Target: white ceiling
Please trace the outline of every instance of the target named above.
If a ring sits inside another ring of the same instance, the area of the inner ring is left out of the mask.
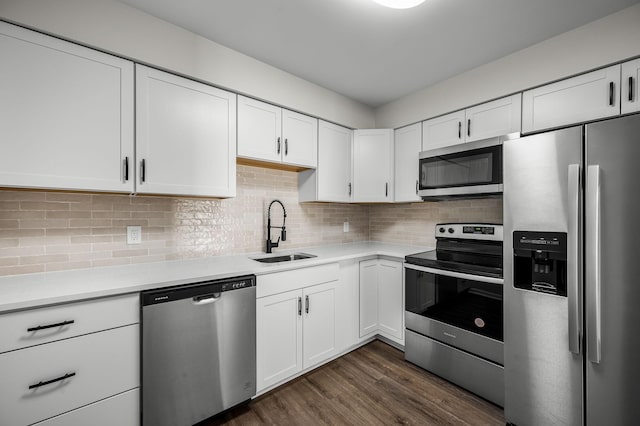
[[[120,0],[125,3],[240,52],[368,105],[378,106],[536,43],[632,5],[639,0],[429,0],[414,9],[400,10],[386,8],[369,0]]]

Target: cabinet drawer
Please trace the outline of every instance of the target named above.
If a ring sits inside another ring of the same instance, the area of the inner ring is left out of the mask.
[[[39,426],[81,426],[85,425],[100,426],[136,426],[140,423],[139,400],[140,396],[139,389],[134,389],[123,393],[49,419],[36,424]]]
[[[338,263],[333,263],[324,265],[304,268],[271,274],[261,275],[257,277],[257,286],[256,293],[258,298],[293,290],[299,289],[307,286],[320,284],[332,281],[338,280],[339,276],[339,267]]]
[[[20,426],[37,422],[139,386],[139,325],[131,325],[75,338],[10,352],[0,355],[0,424]],[[65,380],[52,380],[76,373]],[[29,389],[32,386],[49,381],[53,382]]]
[[[135,294],[73,303],[21,311],[0,315],[0,353],[103,330],[139,322],[139,294]]]

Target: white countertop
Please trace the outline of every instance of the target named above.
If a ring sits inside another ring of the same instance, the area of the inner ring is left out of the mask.
[[[119,266],[0,277],[0,313],[41,306],[128,293],[201,281],[253,274],[258,275],[371,256],[386,256],[403,260],[406,255],[432,249],[428,247],[411,246],[373,242],[311,247],[300,249],[276,252],[271,255],[281,255],[296,252],[308,253],[318,256],[313,258],[272,264],[260,263],[250,258],[271,256],[264,253],[255,253]]]

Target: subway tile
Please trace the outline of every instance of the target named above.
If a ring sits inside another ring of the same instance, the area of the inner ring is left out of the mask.
[[[0,211],[9,210],[18,210],[20,207],[20,202],[18,201],[0,201]]]
[[[68,262],[47,263],[45,266],[45,271],[48,272],[64,270],[81,269],[91,268],[91,261],[82,261],[72,262],[70,261]]]
[[[68,262],[69,258],[68,254],[53,254],[49,255],[25,256],[21,256],[20,261],[20,265],[44,264],[54,262]]]
[[[45,254],[45,250],[44,246],[38,245],[39,246],[27,247],[14,247],[4,248],[0,249],[0,258],[8,257],[25,256]]]
[[[90,252],[92,248],[91,244],[74,244],[58,245],[54,245],[46,246],[45,249],[46,254],[70,254],[85,253]]]
[[[91,235],[91,228],[48,228],[44,231],[46,231],[46,236],[86,236]]]
[[[2,210],[0,207],[0,219],[21,219],[19,220],[28,219],[45,219],[45,211],[27,211],[13,210],[15,211],[7,210]]]
[[[147,249],[142,248],[140,249],[134,249],[118,250],[114,250],[113,253],[113,257],[128,257],[145,256],[149,254],[149,250]]]
[[[19,265],[20,259],[20,257],[16,256],[14,257],[0,257],[0,267],[13,266]]]
[[[24,229],[4,230],[0,229],[0,238],[14,238],[42,236],[46,235],[44,229]]]
[[[66,219],[26,219],[24,220],[20,220],[20,229],[36,229],[57,228],[68,227],[69,223]]]
[[[18,201],[23,200],[44,201],[46,196],[45,192],[26,191],[18,190],[0,190],[0,201]]]
[[[116,266],[130,264],[131,260],[126,257],[122,258],[115,258],[103,259],[91,260],[91,267],[97,267]]]
[[[62,192],[47,192],[45,195],[45,199],[48,201],[61,201],[78,203],[79,202],[90,202],[92,198],[91,194],[68,193]]]
[[[34,210],[57,211],[69,211],[69,203],[61,202],[51,202],[29,201],[20,201],[20,210]]]
[[[46,214],[47,219],[82,219],[91,218],[91,211],[47,211]]]
[[[86,236],[70,236],[70,243],[73,244],[98,243],[112,242],[112,236],[108,235],[98,235],[100,236],[92,235]]]
[[[4,239],[0,239],[0,248],[18,247],[19,245],[19,239],[15,238],[2,238]]]
[[[28,237],[20,238],[20,247],[35,247],[51,245],[59,245],[70,244],[70,237],[66,236],[46,236],[42,237]]]
[[[14,266],[0,267],[0,276],[18,275],[25,274],[36,273],[45,271],[45,265],[41,264],[37,265],[28,265]]]
[[[19,227],[19,221],[17,220],[12,220],[14,219],[8,220],[0,219],[0,229],[18,229]]]

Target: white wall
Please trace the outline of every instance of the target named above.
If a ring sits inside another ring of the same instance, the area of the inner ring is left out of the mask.
[[[371,128],[374,124],[374,109],[206,39],[114,0],[0,0],[0,18],[116,54],[208,82],[220,87],[245,94],[350,127],[359,128]]]
[[[606,65],[640,55],[640,3],[631,7],[507,56],[406,96],[376,109],[376,128],[395,128],[490,100]]]

